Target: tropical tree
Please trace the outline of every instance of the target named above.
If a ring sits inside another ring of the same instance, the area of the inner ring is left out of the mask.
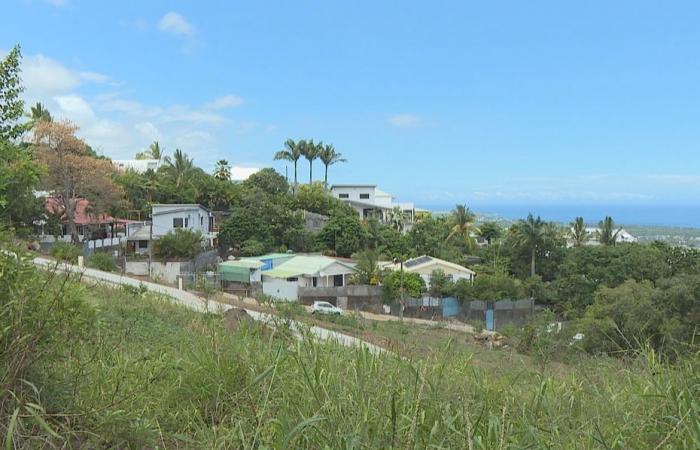
[[[611,216],[606,216],[603,220],[599,222],[598,227],[599,228],[598,233],[599,242],[603,245],[609,246],[613,246],[616,244],[618,236],[622,228],[615,229],[615,223]]]
[[[471,233],[478,233],[479,229],[474,226],[475,216],[471,210],[464,205],[457,205],[451,214],[450,221],[451,229],[445,241],[450,241],[453,237],[459,237],[465,244],[468,250],[475,248],[475,241]]]
[[[489,245],[495,240],[501,237],[502,233],[502,227],[497,223],[492,221],[488,221],[482,223],[479,227],[478,236],[486,240]]]
[[[143,152],[137,153],[136,159],[154,159],[160,161],[163,156],[163,150],[160,146],[158,141],[154,141],[154,142],[150,144],[148,149]]]
[[[324,185],[327,190],[328,188],[328,170],[329,166],[339,163],[343,162],[347,162],[347,159],[343,158],[341,153],[337,152],[336,151],[333,145],[326,145],[321,147],[317,155],[324,165],[325,169],[324,178]]]
[[[231,177],[231,171],[230,166],[227,160],[222,159],[222,160],[217,161],[213,176],[217,179],[223,181],[230,181]]]
[[[520,220],[511,227],[510,232],[517,245],[527,248],[530,254],[530,273],[533,278],[536,274],[536,257],[538,249],[545,245],[545,244],[551,236],[551,230],[547,223],[542,220],[539,216],[536,218],[531,214],[524,220]]]
[[[395,230],[400,232],[403,231],[405,224],[405,217],[403,212],[399,206],[395,206],[395,207],[387,212],[386,218],[386,222],[388,226]]]
[[[363,285],[375,285],[379,284],[380,278],[380,272],[378,264],[379,260],[379,255],[377,251],[368,249],[361,252],[357,255],[358,262],[356,266],[357,271],[353,276],[352,280],[354,284]]]
[[[176,149],[172,158],[170,156],[166,156],[164,160],[164,169],[167,174],[172,177],[175,183],[175,187],[179,188],[190,182],[190,178],[193,174],[195,170],[193,159],[189,158],[186,153],[179,149]]]
[[[309,184],[312,184],[313,180],[313,161],[318,159],[319,155],[320,148],[324,147],[322,143],[316,144],[314,143],[313,139],[309,140],[310,141],[302,140],[298,143],[301,147],[301,154],[308,160],[309,164]]]
[[[33,106],[31,107],[28,115],[30,120],[27,126],[32,129],[38,122],[43,121],[51,122],[53,119],[49,111],[45,108],[43,104],[38,102]]]
[[[301,141],[298,143],[291,139],[287,139],[284,144],[285,149],[277,152],[274,157],[274,160],[285,160],[293,163],[294,169],[294,191],[296,191],[297,181],[297,164],[302,155],[301,148]]]
[[[574,247],[579,247],[585,244],[589,237],[589,232],[587,231],[585,223],[583,217],[576,217],[570,224],[570,230],[569,234],[573,242]]]
[[[19,77],[21,54],[19,45],[16,45],[3,60],[0,61],[0,141],[10,141],[18,138],[26,131],[26,125],[18,123],[24,112],[24,103],[20,95],[24,90]]]

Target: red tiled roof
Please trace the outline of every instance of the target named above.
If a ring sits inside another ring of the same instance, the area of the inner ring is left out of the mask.
[[[86,199],[79,199],[76,206],[75,223],[79,225],[112,223],[115,222],[125,222],[122,220],[116,219],[107,214],[100,214],[96,215],[92,213],[89,201]],[[46,197],[45,202],[45,209],[51,214],[60,214],[62,221],[66,222],[65,213],[65,209],[55,197]]]

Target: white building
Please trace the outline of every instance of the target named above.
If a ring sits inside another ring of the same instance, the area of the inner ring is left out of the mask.
[[[353,266],[333,258],[323,256],[299,255],[291,258],[271,269],[262,272],[263,293],[279,300],[292,301],[297,301],[299,287],[338,287],[347,286],[350,276],[357,271]]]
[[[419,275],[425,282],[428,288],[430,285],[430,279],[434,270],[441,270],[451,280],[455,282],[462,279],[472,282],[477,274],[470,269],[461,265],[430,256],[423,255],[412,259],[406,260],[403,265],[403,270],[407,273],[414,273]],[[394,263],[389,262],[380,264],[380,268],[398,271],[402,268],[400,263]]]
[[[213,246],[217,235],[214,231],[214,216],[207,208],[198,204],[152,204],[151,223],[143,226],[128,237],[128,241],[133,242],[134,251],[138,253],[148,253],[149,242],[180,228],[200,232],[209,246]]]
[[[408,223],[413,223],[415,219],[416,208],[412,202],[396,202],[393,196],[377,188],[377,185],[365,184],[344,184],[342,185],[333,185],[330,189],[333,196],[348,203],[359,213],[360,217],[364,219],[372,217],[376,217],[381,220],[385,220],[388,212],[398,207],[403,213]]]
[[[156,159],[134,159],[130,160],[113,160],[112,162],[117,171],[123,171],[132,170],[138,173],[144,173],[149,170],[157,171],[161,165],[161,161]]]
[[[596,227],[587,227],[586,231],[588,234],[588,239],[585,244],[589,246],[595,246],[600,245],[599,238],[600,233],[600,229]],[[626,230],[621,227],[617,232],[616,243],[634,243],[638,242],[638,238],[634,236]]]

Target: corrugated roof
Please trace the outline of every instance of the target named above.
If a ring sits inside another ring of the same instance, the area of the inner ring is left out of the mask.
[[[292,257],[296,256],[292,253],[270,253],[263,255],[250,257],[246,257],[243,259],[250,260],[257,260],[276,259],[288,257]]]
[[[279,278],[286,278],[295,277],[303,275],[312,275],[320,272],[327,267],[334,264],[339,264],[348,268],[350,273],[355,269],[347,264],[329,257],[323,256],[295,256],[289,260],[270,270],[263,272],[263,275]]]
[[[219,266],[247,268],[250,269],[257,269],[265,265],[263,262],[256,260],[240,259],[242,260],[231,260],[220,263]]]

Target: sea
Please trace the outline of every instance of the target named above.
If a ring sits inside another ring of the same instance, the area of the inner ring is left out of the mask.
[[[515,220],[525,218],[530,213],[545,220],[563,223],[568,223],[578,216],[582,216],[587,224],[596,224],[606,216],[611,216],[618,225],[627,225],[696,228],[700,228],[700,205],[501,205],[497,205],[466,205],[478,215],[482,216]],[[454,208],[454,205],[429,205],[426,209],[436,212],[447,212]]]

